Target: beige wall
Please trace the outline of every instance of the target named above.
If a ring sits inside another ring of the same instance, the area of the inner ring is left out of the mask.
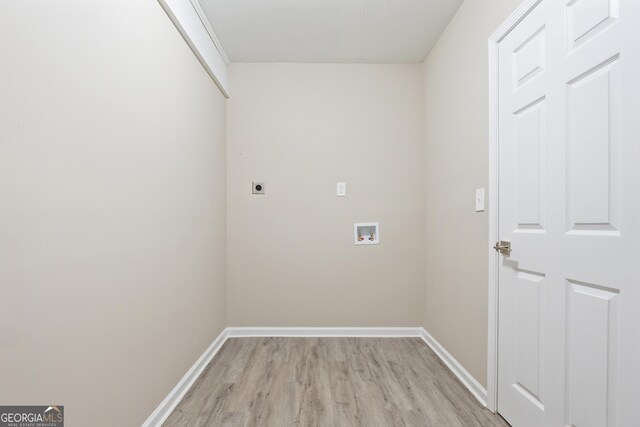
[[[424,313],[424,326],[477,380],[486,385],[487,345],[487,313],[488,215],[474,212],[474,189],[488,186],[488,109],[487,38],[516,8],[521,0],[466,0],[457,13],[424,63],[425,92],[425,182],[426,280],[426,304]]]
[[[482,384],[486,383],[486,314],[487,216],[473,211],[473,190],[487,185],[487,38],[521,0],[466,0],[423,65],[235,64],[230,69],[232,93],[225,122],[225,101],[155,0],[42,2],[28,1],[0,3],[0,190],[0,358],[0,404],[65,404],[68,425],[138,425],[147,417],[225,326],[425,326]],[[357,247],[353,244],[353,222],[381,221],[381,245]],[[266,180],[267,195],[251,196],[251,180]],[[335,197],[336,181],[347,182],[347,198]],[[113,408],[114,418],[103,418],[104,403]],[[229,133],[225,154],[225,123]]]
[[[244,64],[233,64],[230,68],[232,95],[228,103],[228,256],[229,266],[228,305],[230,326],[418,326],[423,318],[424,282],[422,238],[423,233],[422,78],[420,65]],[[354,246],[353,222],[381,222],[381,244],[377,246]],[[251,180],[266,180],[266,196],[251,195]],[[336,198],[337,181],[347,182],[347,198]]]
[[[68,426],[140,426],[225,326],[226,277],[225,242],[225,101],[156,1],[24,1],[0,2],[0,254],[0,404],[64,404]]]

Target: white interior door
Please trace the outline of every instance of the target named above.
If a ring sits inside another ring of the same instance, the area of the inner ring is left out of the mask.
[[[583,427],[640,426],[640,415],[640,142],[640,0],[543,0],[499,43],[498,152],[498,224],[500,239],[511,242],[511,255],[500,255],[498,274],[498,412],[515,427],[570,426]]]

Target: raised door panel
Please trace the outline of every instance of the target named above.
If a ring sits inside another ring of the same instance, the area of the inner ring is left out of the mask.
[[[608,234],[618,234],[619,177],[618,132],[619,90],[618,57],[615,57],[579,76],[568,84],[567,103],[568,133],[567,137],[568,225],[569,230],[577,234],[586,234],[593,232]]]
[[[533,79],[545,70],[546,57],[545,38],[545,29],[543,26],[518,46],[513,53],[513,64],[515,88],[517,89]]]
[[[515,390],[541,410],[544,411],[543,394],[544,387],[543,380],[544,358],[544,330],[542,324],[544,317],[544,275],[538,273],[523,271],[518,271],[515,285],[516,299],[516,326],[515,330],[516,338],[516,355],[515,380],[512,385]]]
[[[545,135],[545,98],[540,98],[515,113],[516,121],[516,172],[514,178],[517,182],[517,232],[544,232],[543,221],[545,196],[544,191],[544,180],[545,172],[544,155],[545,147],[544,143]]]
[[[568,350],[567,365],[568,387],[567,392],[568,424],[572,426],[587,427],[607,427],[615,424],[615,381],[617,366],[617,361],[618,306],[619,291],[617,290],[577,281],[567,281]]]
[[[568,30],[568,48],[572,49],[584,43],[595,36],[618,19],[618,0],[571,0],[567,6]]]

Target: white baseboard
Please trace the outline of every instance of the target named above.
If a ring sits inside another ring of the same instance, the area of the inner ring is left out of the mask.
[[[143,424],[142,427],[159,427],[165,421],[216,354],[227,339],[243,337],[385,337],[420,337],[470,391],[483,406],[487,406],[487,391],[445,348],[422,327],[262,327],[230,327],[223,330],[220,334]]]
[[[438,356],[454,374],[469,390],[485,408],[487,405],[487,390],[461,365],[442,345],[423,328],[421,328],[422,332],[421,337],[425,342]]]
[[[228,327],[227,332],[229,337],[421,337],[422,328],[418,327]]]
[[[159,427],[168,417],[185,395],[228,338],[227,330],[225,328],[195,363],[143,424],[142,427]]]

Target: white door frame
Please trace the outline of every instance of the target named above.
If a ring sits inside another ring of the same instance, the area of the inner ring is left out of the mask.
[[[498,200],[499,178],[498,174],[499,160],[499,145],[498,130],[499,106],[498,102],[499,96],[498,54],[499,44],[534,8],[540,4],[542,0],[524,0],[516,10],[490,37],[488,41],[489,59],[488,63],[489,89],[489,237],[488,300],[488,325],[487,408],[493,412],[497,412],[498,402],[498,292],[499,287],[498,276],[499,255],[492,248],[499,239],[499,207]]]

